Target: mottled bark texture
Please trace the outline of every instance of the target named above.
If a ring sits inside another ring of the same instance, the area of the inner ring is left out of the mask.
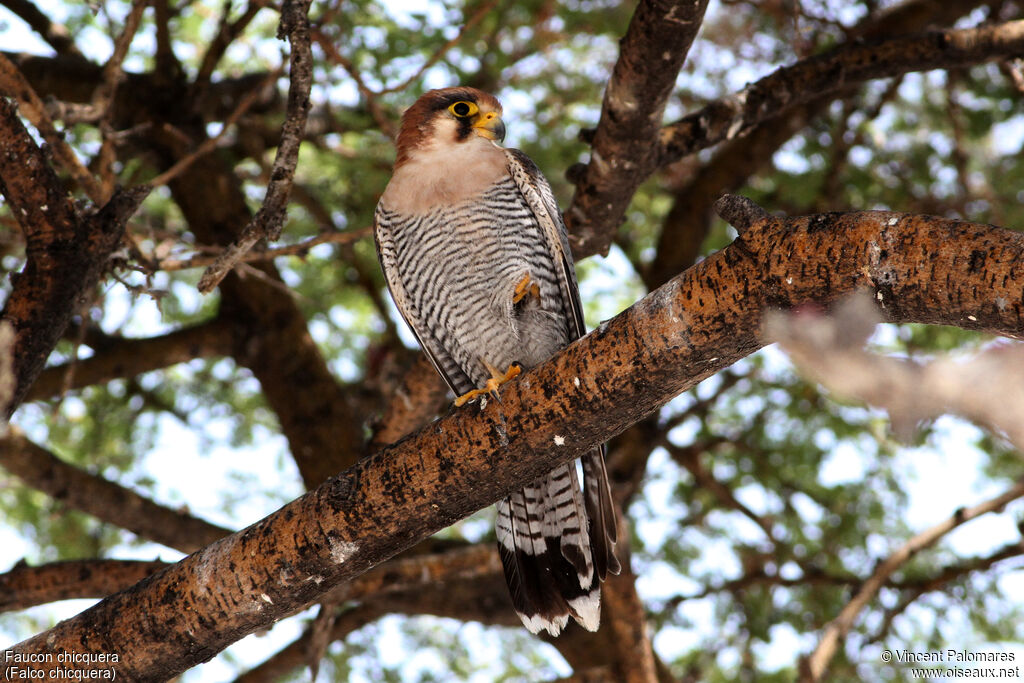
[[[98,559],[87,559],[57,562],[39,566],[30,566],[22,562],[17,563],[7,572],[0,575],[0,612],[20,610],[61,600],[101,598],[130,587],[146,577],[170,565],[166,562]]]
[[[287,38],[291,46],[289,88],[286,115],[263,205],[237,238],[205,272],[197,286],[202,293],[210,293],[237,263],[259,240],[266,239],[272,241],[279,238],[287,213],[287,207],[298,159],[298,154],[311,104],[310,95],[313,76],[313,65],[308,14],[311,0],[284,0],[277,38]]]
[[[955,67],[1024,54],[1024,19],[970,29],[933,31],[913,36],[846,44],[829,53],[805,59],[790,67],[782,68],[731,96],[721,99],[667,127],[662,132],[659,158],[660,164],[668,164],[696,151],[741,135],[757,124],[824,95],[867,80],[897,76],[908,72]]]
[[[577,191],[566,213],[566,222],[573,234],[573,250],[577,258],[607,252],[635,189],[656,170],[716,144],[743,136],[760,124],[831,93],[835,93],[872,79],[891,77],[914,71],[956,67],[1024,54],[1024,19],[970,29],[936,31],[886,40],[875,39],[859,43],[848,43],[829,53],[804,59],[789,67],[782,68],[733,95],[714,101],[647,138],[627,128],[619,129],[603,118],[595,132],[593,157],[584,174],[580,168],[570,169],[570,180],[577,184]],[[632,125],[641,130],[641,115],[659,119],[665,103],[646,96],[632,101]],[[601,175],[607,183],[599,186],[594,179]],[[626,138],[617,142],[614,130]],[[637,138],[647,144],[634,146]],[[869,36],[879,35],[874,31],[866,31]]]
[[[95,286],[108,263],[109,257],[119,243],[127,221],[148,193],[145,187],[116,193],[106,205],[97,210],[81,211],[74,206],[71,197],[18,117],[16,106],[5,97],[0,97],[0,191],[6,199],[25,236],[27,261],[22,273],[12,277],[13,289],[5,304],[2,318],[12,324],[16,334],[14,347],[16,386],[10,405],[0,407],[7,418],[23,399],[73,315],[80,308],[80,301]]]
[[[1024,337],[1024,235],[1002,228],[930,217],[884,212],[836,213],[789,219],[768,217],[739,199],[722,204],[727,214],[748,224],[737,242],[682,274],[544,364],[503,387],[500,400],[476,401],[367,459],[247,529],[208,546],[174,566],[13,648],[18,652],[117,652],[124,658],[118,669],[120,680],[163,680],[207,659],[237,639],[307,605],[389,557],[609,439],[695,383],[761,347],[760,324],[764,311],[813,303],[826,305],[857,289],[869,290],[889,320],[950,324],[1016,337]]]
[[[264,397],[275,412],[306,486],[312,488],[358,460],[365,452],[362,426],[367,418],[354,396],[338,383],[309,334],[306,319],[271,262],[252,266],[260,277],[229,273],[220,285],[221,303],[217,318],[225,331],[217,346],[229,345],[231,357],[241,366],[250,369],[261,384]],[[206,122],[230,116],[236,103],[257,87],[261,95],[248,113],[264,113],[280,104],[274,89],[262,88],[267,74],[256,74],[211,83],[193,99],[181,72],[171,65],[164,71],[145,74],[126,74],[112,102],[112,124],[121,130],[140,126],[145,132],[139,142],[165,171],[207,139]],[[252,218],[240,179],[228,157],[219,153],[202,156],[169,184],[174,199],[200,244],[225,246],[231,244]],[[53,97],[63,103],[89,102],[96,87],[102,83],[103,69],[80,59],[11,56],[41,98]],[[265,147],[278,144],[278,134],[271,138],[248,122],[239,126],[240,139],[265,138]],[[100,361],[88,366],[102,374]]]
[[[605,91],[600,120],[592,141],[591,159],[585,168],[573,168],[570,173],[577,187],[565,220],[574,242],[573,247],[577,257],[598,253],[607,253],[614,230],[618,228],[636,189],[657,167],[657,142],[666,104],[675,84],[677,75],[703,21],[708,0],[641,0],[621,42],[620,53]]]

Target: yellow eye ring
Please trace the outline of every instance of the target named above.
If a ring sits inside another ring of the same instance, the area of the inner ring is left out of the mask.
[[[458,101],[448,107],[448,111],[458,118],[465,118],[473,116],[479,112],[479,108],[475,103],[467,101]]]

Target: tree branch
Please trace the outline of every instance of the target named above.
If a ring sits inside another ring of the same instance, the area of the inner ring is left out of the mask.
[[[108,200],[104,195],[99,183],[90,171],[86,169],[62,134],[56,130],[43,102],[15,64],[0,53],[0,94],[16,97],[20,109],[46,142],[51,146],[53,158],[64,168],[90,199],[99,205]]]
[[[1001,510],[1009,503],[1024,496],[1024,482],[1020,482],[999,495],[973,507],[958,509],[951,518],[913,537],[877,567],[853,598],[833,621],[828,624],[817,647],[801,665],[801,681],[810,683],[821,680],[841,641],[852,628],[855,618],[886,582],[893,572],[910,560],[917,553],[933,545],[952,530],[965,523],[984,514]]]
[[[1024,287],[1024,234],[991,226],[886,212],[857,212],[790,219],[763,218],[754,222],[735,243],[691,268],[550,360],[503,387],[500,400],[481,400],[450,414],[399,443],[368,458],[247,529],[208,546],[165,571],[14,647],[14,652],[35,654],[65,651],[119,653],[118,676],[123,680],[166,679],[212,656],[227,645],[321,598],[324,594],[429,535],[586,452],[658,408],[685,389],[762,346],[758,323],[766,309],[814,302],[827,304],[860,287],[875,291],[892,321],[959,323],[1007,335],[1020,335],[1024,327],[1019,293]],[[919,253],[933,255],[922,268]],[[984,266],[971,253],[985,254]]]
[[[933,31],[913,36],[845,45],[831,52],[802,60],[789,67],[781,68],[735,94],[712,103],[662,130],[657,165],[662,166],[717,143],[744,135],[755,126],[788,110],[856,83],[878,78],[892,77],[914,71],[961,67],[1024,54],[1024,19],[999,24],[968,29]]]
[[[2,4],[23,20],[37,33],[59,54],[72,55],[81,59],[83,57],[75,45],[70,32],[64,25],[55,23],[42,13],[35,4],[26,0],[4,0]]]
[[[657,168],[657,142],[666,104],[674,86],[679,71],[703,20],[708,0],[641,0],[620,45],[620,54],[605,92],[600,120],[593,138],[591,160],[585,169],[569,169],[577,188],[564,218],[574,241],[573,249],[578,258],[595,253],[605,254],[637,187]]]
[[[754,128],[783,114],[872,79],[896,76],[915,71],[964,66],[1024,54],[1024,21],[1015,21],[972,29],[934,31],[914,36],[850,43],[824,55],[813,56],[781,69],[734,94],[716,101],[664,128],[645,141],[656,140],[657,150],[643,147],[608,150],[598,158],[604,166],[632,176],[627,181],[608,185],[615,198],[606,200],[594,210],[581,209],[580,198],[595,191],[581,188],[583,180],[579,167],[570,168],[569,176],[578,186],[565,220],[574,234],[574,254],[578,258],[606,252],[636,188],[654,171],[713,145],[747,136]],[[914,7],[903,13],[892,11],[876,22],[857,29],[865,35],[875,37],[888,26],[920,26],[922,18],[946,19],[959,15],[977,3],[944,3],[942,8]],[[651,284],[661,284],[673,271],[666,270],[666,259],[658,251],[661,262],[648,276]],[[670,260],[688,260],[688,250],[673,248]],[[778,135],[779,131],[764,134],[761,144]],[[735,174],[734,166],[726,165],[723,170]],[[714,192],[733,189],[722,184]],[[737,149],[749,153],[748,145]],[[592,159],[587,172],[596,166]]]
[[[66,389],[75,389],[103,383],[114,379],[135,377],[140,374],[196,359],[230,355],[234,343],[231,326],[218,318],[198,325],[182,329],[157,337],[137,339],[131,338],[114,338],[100,348],[91,357],[44,369],[25,397],[27,401],[45,399],[60,395]]]
[[[102,598],[127,588],[148,576],[171,565],[162,561],[148,561],[92,559],[57,562],[33,567],[19,561],[6,574],[0,574],[0,612],[20,610],[47,603],[70,599]]]
[[[13,324],[16,334],[15,352],[17,387],[10,405],[4,407],[8,417],[23,399],[78,306],[79,298],[98,282],[124,232],[125,224],[148,194],[147,188],[116,192],[103,208],[95,212],[79,214],[59,179],[19,119],[15,107],[5,98],[0,98],[0,190],[7,199],[25,234],[27,262],[22,272],[14,278],[14,287],[5,304],[2,318]]]
[[[888,584],[908,594],[893,607],[886,610],[882,623],[868,642],[879,642],[888,632],[894,619],[901,614],[915,601],[927,593],[944,589],[947,584],[959,580],[972,573],[985,571],[1008,559],[1017,558],[1024,554],[1024,543],[1019,540],[1005,545],[986,556],[975,557],[944,567],[936,574],[918,579],[892,581]]]
[[[312,248],[321,244],[350,244],[372,234],[372,228],[368,226],[353,230],[323,232],[315,236],[299,242],[259,251],[247,253],[239,259],[244,263],[250,263],[271,260],[278,257],[292,255],[304,258]],[[154,271],[171,271],[210,266],[217,260],[218,256],[208,255],[195,255],[187,258],[163,258],[153,257],[145,260],[145,267]],[[218,247],[197,248],[197,251],[211,251],[217,254],[223,253],[223,249]]]
[[[190,515],[164,507],[132,491],[98,476],[90,474],[61,460],[51,453],[28,440],[17,429],[11,428],[6,436],[0,439],[0,466],[21,479],[25,484],[43,492],[73,509],[79,510],[132,532],[139,536],[188,553],[208,545],[232,532]]]
[[[280,235],[287,213],[287,206],[298,158],[299,147],[304,133],[306,120],[311,106],[310,95],[313,73],[308,12],[312,0],[285,0],[278,32],[279,39],[287,38],[291,44],[289,89],[286,115],[271,177],[262,207],[220,258],[206,270],[198,285],[199,292],[210,293],[242,257],[261,239],[276,240]]]
[[[988,349],[967,360],[942,357],[923,363],[869,353],[862,348],[880,317],[871,300],[861,293],[843,302],[832,315],[826,316],[810,311],[790,313],[774,312],[765,319],[765,333],[789,354],[800,371],[838,395],[855,398],[886,409],[898,435],[910,439],[919,422],[949,413],[957,414],[1008,437],[1018,450],[1024,451],[1024,426],[1020,419],[1020,408],[1024,403],[1024,345],[1000,345]]]

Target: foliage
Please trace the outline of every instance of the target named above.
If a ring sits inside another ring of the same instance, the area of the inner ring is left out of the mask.
[[[672,402],[657,417],[642,483],[628,507],[634,567],[656,650],[676,676],[696,673],[701,680],[792,680],[817,631],[838,613],[879,561],[911,535],[1021,475],[1019,457],[995,436],[974,430],[928,426],[906,447],[891,440],[881,413],[834,401],[797,377],[784,358],[770,350],[746,359]],[[346,62],[315,46],[314,108],[282,244],[366,227],[389,176],[394,146],[383,130],[423,89],[462,82],[494,91],[505,104],[511,139],[545,170],[564,208],[574,191],[564,171],[589,155],[578,133],[597,124],[602,94],[633,5],[596,1],[437,0],[416,10],[377,0],[314,3],[313,23]],[[1024,225],[1024,98],[998,64],[988,64],[872,82],[829,105],[737,186],[762,205],[792,213],[884,207],[1018,227]],[[24,406],[13,422],[68,462],[164,501],[242,527],[280,503],[275,476],[288,491],[300,486],[275,416],[251,370],[228,357],[198,358],[163,369],[80,389]],[[845,651],[831,664],[836,680],[902,680],[907,671],[879,664],[880,649],[917,651],[1024,641],[1018,557],[938,586],[892,614],[918,582],[1010,541],[1003,534],[982,545],[944,541],[907,564],[859,621]],[[322,666],[331,680],[542,680],[564,675],[567,666],[553,648],[514,629],[413,616],[376,621],[330,647]],[[670,121],[783,66],[833,47],[876,14],[876,2],[733,2],[714,3],[668,107]],[[348,244],[326,244],[274,262],[307,321],[310,334],[346,393],[358,402],[384,373],[380,361],[414,345],[387,298],[370,236]],[[70,332],[50,363],[87,358],[103,346],[95,337],[153,337],[215,318],[223,300],[195,293],[199,270],[162,270],[138,257],[189,256],[204,247],[168,191],[158,188],[131,222],[132,249],[79,315],[80,337]],[[643,294],[642,274],[654,258],[664,222],[681,182],[715,163],[714,149],[664,169],[638,189],[610,257],[578,265],[590,325],[612,316]],[[0,513],[15,554],[37,562],[77,557],[178,556],[76,512],[8,478],[0,483]],[[246,113],[215,153],[239,175],[250,210],[260,207],[275,149],[267,143],[283,119],[279,102]],[[242,17],[246,4],[196,0],[167,4],[171,45],[188,79],[197,74],[220,21]],[[131,7],[122,1],[40,4],[49,17],[64,24],[88,57],[104,63]],[[213,83],[268,71],[285,62],[274,9],[259,11],[216,66]],[[878,346],[913,357],[976,350],[987,338],[956,328],[910,325],[893,330]],[[979,464],[973,488],[946,480],[941,491],[921,488],[912,475],[919,448],[951,460],[967,453]],[[158,481],[146,470],[150,452],[199,447],[209,470]],[[118,182],[134,185],[167,169],[157,153],[134,149],[128,134],[116,165]],[[149,9],[124,65],[128,72],[150,72],[160,59],[156,12]],[[9,208],[2,206],[3,267],[19,270],[24,257]],[[64,137],[86,161],[99,151],[100,135],[93,124],[67,125]],[[471,543],[490,536],[491,511],[484,511],[442,535]],[[964,15],[969,25],[1021,16],[1017,3],[996,1]],[[0,616],[2,641],[17,641],[41,628],[18,614]],[[702,253],[723,248],[735,235],[723,222],[707,225]],[[282,464],[282,472],[253,474],[251,453],[259,451]],[[0,28],[0,43],[12,48],[21,23],[8,15]],[[694,478],[695,467],[715,480],[733,501]],[[385,649],[400,646],[417,657],[397,662]],[[183,427],[198,436],[191,444],[172,441]],[[202,122],[211,135],[222,126],[223,116]],[[200,667],[182,680],[208,680]],[[233,655],[240,669],[260,662]]]

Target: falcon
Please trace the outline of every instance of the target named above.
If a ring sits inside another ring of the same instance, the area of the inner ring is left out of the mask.
[[[491,95],[467,86],[425,92],[402,116],[393,175],[378,204],[374,224],[378,256],[393,300],[430,360],[457,397],[456,407],[496,389],[522,370],[543,362],[586,331],[566,230],[550,186],[535,164],[521,151],[501,147],[505,132],[500,102]],[[598,629],[600,618],[600,584],[608,573],[618,574],[620,567],[614,553],[617,529],[602,446],[581,458],[582,491],[576,463],[560,467],[498,503],[496,529],[499,552],[515,610],[528,630],[558,635],[571,618],[590,631]]]

